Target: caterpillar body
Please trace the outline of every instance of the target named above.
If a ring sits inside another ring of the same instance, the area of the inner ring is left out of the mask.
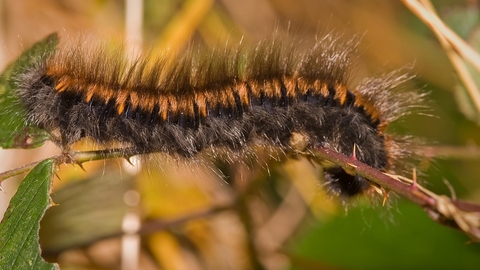
[[[162,152],[192,157],[205,149],[221,147],[235,153],[254,145],[269,145],[289,151],[292,134],[299,133],[308,139],[306,149],[329,148],[347,155],[355,154],[357,159],[378,170],[392,172],[395,168],[395,161],[402,152],[401,141],[388,134],[386,128],[390,123],[406,113],[409,107],[418,103],[421,95],[412,91],[402,92],[394,90],[409,79],[408,75],[394,72],[382,77],[366,79],[356,87],[348,88],[348,79],[353,57],[358,41],[339,42],[335,36],[328,35],[307,49],[300,49],[292,45],[283,45],[277,40],[259,43],[250,50],[240,47],[233,49],[217,48],[205,53],[187,52],[175,62],[165,59],[152,62],[150,57],[141,57],[133,62],[100,46],[66,46],[35,60],[15,76],[19,101],[26,110],[26,121],[48,131],[64,149],[84,137],[90,137],[102,146],[115,141],[133,147],[139,153]],[[337,167],[325,169],[325,178],[340,195],[352,196],[369,188],[369,182],[360,176],[349,174]]]

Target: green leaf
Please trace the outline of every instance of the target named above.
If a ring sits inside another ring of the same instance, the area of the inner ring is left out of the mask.
[[[50,196],[51,182],[55,165],[53,159],[47,159],[38,164],[26,177],[20,185],[15,195],[11,200],[8,208],[0,225],[0,269],[59,269],[58,265],[45,262],[41,256],[39,242],[39,224],[45,212],[51,205]]]
[[[33,126],[28,125],[25,120],[25,112],[18,100],[15,93],[16,87],[16,83],[12,80],[13,76],[22,70],[29,67],[33,63],[54,52],[59,39],[55,33],[42,40],[34,45],[24,53],[0,75],[0,147],[5,148],[21,148],[26,149],[40,146],[48,139],[48,135],[45,131]]]
[[[469,239],[459,231],[446,227],[440,226],[430,219],[421,208],[409,202],[399,201],[398,208],[391,213],[385,208],[359,208],[351,209],[346,216],[339,216],[323,224],[317,224],[298,241],[293,250],[294,257],[297,261],[291,269],[314,269],[318,265],[325,265],[347,269],[480,269],[480,246],[476,244],[468,244]],[[299,267],[302,265],[313,265],[309,268]]]

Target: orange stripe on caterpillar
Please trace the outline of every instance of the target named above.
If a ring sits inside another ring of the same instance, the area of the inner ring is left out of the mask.
[[[335,91],[335,94],[334,98],[339,101],[339,102],[342,107],[345,103],[347,95],[347,89],[344,85],[338,84],[334,87]]]

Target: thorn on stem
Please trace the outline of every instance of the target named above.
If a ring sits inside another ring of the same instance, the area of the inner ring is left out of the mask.
[[[384,193],[383,201],[382,202],[382,206],[385,206],[386,202],[388,198],[390,190],[389,192],[389,190],[385,190]]]
[[[75,163],[85,172],[86,172],[85,168],[84,168],[82,163],[81,162],[77,162],[79,163]]]
[[[357,146],[356,143],[354,143],[353,148],[352,154],[351,157],[353,160],[357,160],[356,154],[356,150]]]
[[[412,181],[411,188],[413,190],[417,190],[418,188],[417,177],[416,172],[416,168],[413,168],[412,179],[413,183]]]
[[[127,156],[129,157],[124,157],[124,158],[128,164],[129,163],[131,166],[135,166],[130,159],[132,157]]]

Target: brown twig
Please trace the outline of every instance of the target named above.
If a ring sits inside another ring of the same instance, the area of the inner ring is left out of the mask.
[[[475,241],[480,241],[480,205],[453,199],[443,195],[438,195],[417,184],[416,181],[404,177],[392,175],[387,175],[364,164],[355,159],[348,157],[333,150],[322,148],[316,150],[311,153],[297,152],[303,155],[320,160],[326,160],[334,163],[340,166],[348,172],[354,173],[362,176],[390,191],[392,191],[422,207],[426,210],[430,217],[441,224],[457,228],[463,231],[467,234]],[[64,163],[81,164],[89,161],[113,158],[125,158],[127,159],[136,154],[128,148],[126,149],[100,150],[94,151],[72,151],[52,157],[59,164]],[[30,170],[39,162],[35,162],[13,170],[0,174],[0,179],[4,179]],[[138,233],[143,234],[171,226],[171,224],[153,223],[142,227]],[[179,221],[173,222],[178,224],[197,217],[197,215],[192,215]],[[209,210],[199,215],[202,216],[211,214]],[[222,211],[227,208],[221,208]],[[216,213],[218,209],[212,212]],[[113,235],[107,237],[113,237]]]
[[[459,229],[463,231],[475,241],[480,241],[480,205],[452,199],[443,195],[438,195],[420,186],[416,181],[400,176],[387,175],[364,164],[356,160],[329,149],[318,149],[313,152],[314,157],[321,160],[327,160],[340,166],[347,171],[358,174],[383,187],[390,190],[424,208],[432,219],[441,224]]]

